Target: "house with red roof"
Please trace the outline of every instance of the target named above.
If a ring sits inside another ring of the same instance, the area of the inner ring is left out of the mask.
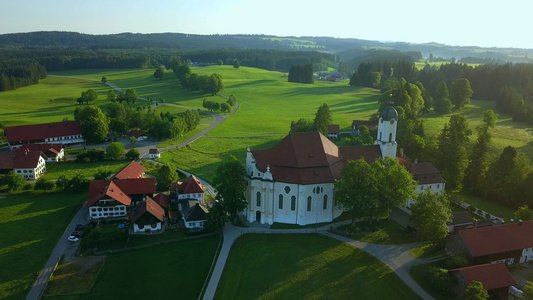
[[[514,279],[504,263],[495,263],[493,264],[485,264],[450,270],[449,273],[457,279],[454,290],[459,297],[462,297],[467,286],[473,281],[478,281],[482,283],[484,289],[488,292],[490,299],[508,299],[509,287],[516,284]]]
[[[205,192],[202,184],[198,178],[194,175],[190,175],[184,182],[177,182],[172,185],[170,189],[172,197],[179,200],[184,199],[193,199],[200,203],[200,204],[205,205],[205,200],[204,196]]]
[[[131,138],[131,137],[135,137],[137,141],[143,141],[147,139],[148,137],[147,135],[137,130],[132,130],[127,133],[127,136]]]
[[[46,156],[40,151],[30,151],[27,149],[23,151],[4,152],[0,153],[0,174],[5,174],[12,170],[16,174],[20,175],[27,180],[33,180],[38,178],[46,172]]]
[[[340,126],[338,125],[328,125],[328,138],[331,139],[338,139],[340,134]]]
[[[134,178],[132,179],[121,179],[95,180],[91,181],[89,189],[89,199],[85,206],[89,211],[89,215],[90,219],[123,218],[127,217],[131,208],[141,203],[146,201],[147,197],[152,198],[155,191],[156,178]]]
[[[141,178],[144,176],[144,172],[146,169],[145,167],[135,161],[132,161],[132,162],[123,168],[112,177],[114,179],[128,179]]]
[[[46,157],[46,162],[59,162],[64,156],[64,150],[62,144],[58,143],[48,144],[50,143],[44,143],[42,144],[24,144],[19,148],[12,149],[15,151],[23,151],[27,150],[32,151],[39,151],[43,153]]]
[[[370,130],[376,127],[377,125],[376,123],[372,121],[358,120],[353,120],[352,125],[352,129],[355,134],[359,134],[361,126],[365,126]]]
[[[18,148],[25,144],[57,143],[66,144],[79,144],[84,142],[80,123],[77,121],[65,121],[63,122],[49,123],[7,127],[4,128],[5,135],[10,148]]]
[[[351,160],[357,160],[363,157],[369,164],[380,158],[391,157],[395,158],[410,171],[415,172],[419,184],[418,190],[431,186],[432,191],[444,190],[444,181],[440,175],[433,177],[433,173],[436,169],[429,164],[411,164],[407,157],[397,152],[396,131],[398,115],[391,102],[381,111],[378,126],[378,137],[374,145],[364,146],[338,147],[322,134],[315,132],[291,133],[272,148],[259,150],[247,150],[246,167],[246,175],[248,183],[246,193],[247,205],[244,214],[249,222],[257,221],[263,224],[271,224],[275,222],[304,225],[331,221],[342,214],[342,209],[336,205],[334,197],[334,182],[341,179],[340,174],[343,167]]]
[[[153,159],[160,158],[160,152],[159,150],[155,148],[156,149],[149,149],[149,159]]]
[[[504,262],[509,265],[528,262],[533,260],[533,221],[521,221],[511,223],[479,228],[461,230],[457,235],[450,237],[446,247],[447,251],[454,253],[462,253],[470,262],[475,264]]]
[[[154,231],[159,232],[164,228],[165,216],[165,210],[156,202],[151,198],[147,196],[145,201],[140,202],[140,203],[132,208],[129,216],[130,220],[133,225],[133,232],[138,233],[142,232],[145,233]]]

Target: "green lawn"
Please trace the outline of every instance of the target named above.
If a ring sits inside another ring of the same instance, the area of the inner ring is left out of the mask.
[[[105,263],[99,274],[93,287],[89,294],[61,297],[45,297],[44,299],[182,299],[197,299],[208,275],[216,249],[219,244],[219,235],[202,238],[121,253],[116,253],[108,255]]]
[[[264,235],[248,234],[239,238],[235,243],[231,251],[215,296],[216,299],[419,299],[417,295],[400,280],[392,270],[378,260],[361,250],[336,240],[320,235],[311,234],[303,235]]]
[[[47,179],[55,179],[59,178],[59,176],[64,174],[68,177],[72,174],[76,172],[80,173],[85,177],[91,177],[95,175],[98,169],[103,168],[112,171],[114,174],[132,161],[119,160],[121,161],[108,161],[98,162],[80,163],[72,162],[50,163],[47,164],[47,171],[43,177]]]
[[[343,235],[350,238],[365,242],[377,244],[402,244],[419,242],[419,238],[409,232],[397,222],[389,219],[376,221],[372,223],[365,221],[357,222],[354,227],[350,224],[341,226],[331,231],[337,234]]]
[[[41,193],[27,192],[18,194],[10,195],[0,200],[0,226],[1,230],[0,247],[0,299],[23,299],[26,295],[44,266],[57,242],[67,226],[86,199],[86,192],[73,194],[63,192]]]
[[[509,219],[514,218],[514,212],[517,210],[502,205],[498,203],[477,197],[461,193],[459,194],[455,194],[454,197],[460,197],[466,202],[472,205],[477,208],[479,208],[492,214],[496,216],[503,216],[507,222]]]

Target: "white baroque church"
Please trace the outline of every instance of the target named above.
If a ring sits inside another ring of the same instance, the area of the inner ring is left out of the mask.
[[[247,207],[243,213],[249,222],[259,222],[263,224],[283,223],[303,225],[325,222],[329,222],[341,215],[342,211],[335,202],[334,191],[334,182],[340,179],[341,171],[348,161],[363,158],[370,163],[380,158],[395,157],[407,168],[418,182],[417,193],[429,188],[434,192],[443,193],[445,183],[438,170],[430,163],[411,163],[407,157],[397,152],[396,133],[398,115],[391,102],[380,111],[377,139],[375,145],[365,146],[338,147],[323,135],[317,132],[293,133],[287,136],[271,149],[259,150],[247,150],[246,167],[246,176],[248,183],[246,193]]]

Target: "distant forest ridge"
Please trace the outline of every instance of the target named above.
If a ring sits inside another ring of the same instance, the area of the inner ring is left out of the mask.
[[[154,33],[150,34],[126,33],[103,35],[92,35],[73,32],[43,31],[39,32],[4,34],[0,35],[0,47],[35,48],[77,48],[94,50],[113,49],[167,48],[185,52],[218,48],[290,50],[317,51],[326,52],[337,55],[342,61],[348,61],[360,56],[361,52],[367,51],[371,49],[384,50],[395,50],[403,52],[420,52],[425,59],[431,54],[435,57],[460,60],[473,63],[502,63],[506,62],[519,63],[533,62],[533,49],[507,48],[494,48],[450,46],[436,43],[417,44],[398,42],[383,42],[350,38],[316,37],[280,37],[268,35],[202,35],[179,33]]]

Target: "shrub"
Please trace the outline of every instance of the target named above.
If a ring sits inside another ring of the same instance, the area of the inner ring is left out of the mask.
[[[44,178],[39,178],[35,184],[34,187],[35,190],[42,190],[46,191],[49,190],[53,190],[55,186],[54,182],[51,182],[51,181]]]
[[[446,260],[445,263],[447,269],[452,269],[466,267],[469,265],[468,261],[464,256],[460,254],[456,254]]]
[[[435,288],[446,292],[451,292],[453,283],[454,283],[453,278],[448,272],[448,270],[435,267],[430,267],[427,271],[427,276],[431,285]]]

